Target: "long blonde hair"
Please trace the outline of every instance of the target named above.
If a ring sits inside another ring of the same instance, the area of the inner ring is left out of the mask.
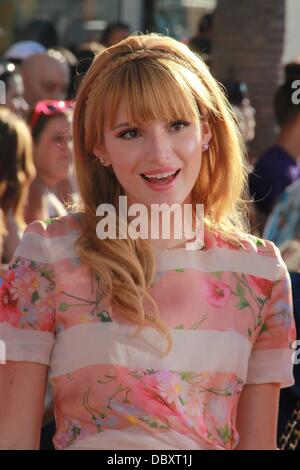
[[[206,120],[211,127],[212,135],[208,151],[203,159],[200,174],[192,192],[193,202],[205,204],[205,225],[210,229],[219,230],[231,238],[247,229],[245,222],[245,206],[242,198],[244,193],[247,175],[242,142],[234,116],[222,90],[210,73],[205,63],[184,45],[171,38],[155,34],[131,36],[97,55],[80,85],[73,121],[75,166],[83,207],[83,231],[76,245],[80,257],[100,278],[107,294],[111,296],[113,306],[128,320],[139,326],[152,325],[164,334],[171,346],[171,334],[161,319],[156,305],[149,293],[155,274],[154,256],[149,243],[144,239],[101,240],[97,238],[96,231],[97,220],[96,209],[102,203],[118,204],[118,198],[123,191],[111,168],[103,167],[93,153],[94,146],[105,149],[104,125],[113,123],[121,100],[123,100],[130,120],[136,124],[157,119],[169,122],[178,119],[195,119]],[[150,309],[145,311],[145,300]]]

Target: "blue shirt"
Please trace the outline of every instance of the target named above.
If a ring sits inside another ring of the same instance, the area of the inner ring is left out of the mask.
[[[267,220],[262,237],[274,242],[278,246],[289,240],[300,238],[300,179],[299,179],[286,188],[280,196]]]
[[[295,161],[288,152],[278,145],[274,145],[265,152],[258,160],[253,171],[249,176],[249,185],[250,193],[252,196],[258,209],[266,215],[269,215],[275,203],[286,187],[292,183],[300,177],[300,164]]]

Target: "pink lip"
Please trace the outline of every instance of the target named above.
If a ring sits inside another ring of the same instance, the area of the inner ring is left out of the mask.
[[[148,175],[150,176],[154,174],[165,173],[170,172],[174,172],[178,170],[180,168],[172,167],[162,167],[160,168],[154,169],[140,173],[148,176]]]
[[[175,178],[170,181],[170,182],[162,184],[162,183],[152,181],[148,181],[142,177],[143,180],[146,185],[151,189],[155,191],[161,192],[166,191],[174,187],[177,181],[177,179],[180,173],[180,170],[175,177]],[[166,170],[169,171],[174,171],[172,170]]]

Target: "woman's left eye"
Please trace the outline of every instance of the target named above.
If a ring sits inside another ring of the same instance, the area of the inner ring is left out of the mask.
[[[125,131],[120,134],[119,137],[124,139],[126,140],[130,140],[135,138],[138,137],[138,130],[134,128],[133,128]]]
[[[54,142],[58,145],[62,145],[64,143],[64,139],[63,136],[55,136],[53,140],[54,140]]]
[[[180,131],[181,130],[185,127],[189,126],[189,123],[185,121],[177,121],[171,124],[171,129],[172,129],[176,132]]]

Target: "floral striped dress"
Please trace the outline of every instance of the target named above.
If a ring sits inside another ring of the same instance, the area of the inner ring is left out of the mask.
[[[238,445],[239,437],[236,427],[236,415],[239,396],[245,384],[280,383],[282,388],[294,384],[292,369],[292,346],[295,336],[289,273],[274,243],[241,233],[239,241],[234,243],[218,233],[205,230],[205,243],[201,250],[190,251],[185,249],[155,250],[157,273],[151,292],[160,309],[162,319],[170,329],[173,339],[173,346],[169,354],[165,355],[166,339],[151,326],[139,330],[113,309],[101,289],[101,279],[92,275],[76,254],[75,243],[80,233],[78,213],[42,222],[34,222],[28,226],[3,281],[0,293],[0,340],[5,343],[6,360],[35,362],[49,365],[50,383],[53,391],[56,426],[54,445],[58,449],[232,449]]]

